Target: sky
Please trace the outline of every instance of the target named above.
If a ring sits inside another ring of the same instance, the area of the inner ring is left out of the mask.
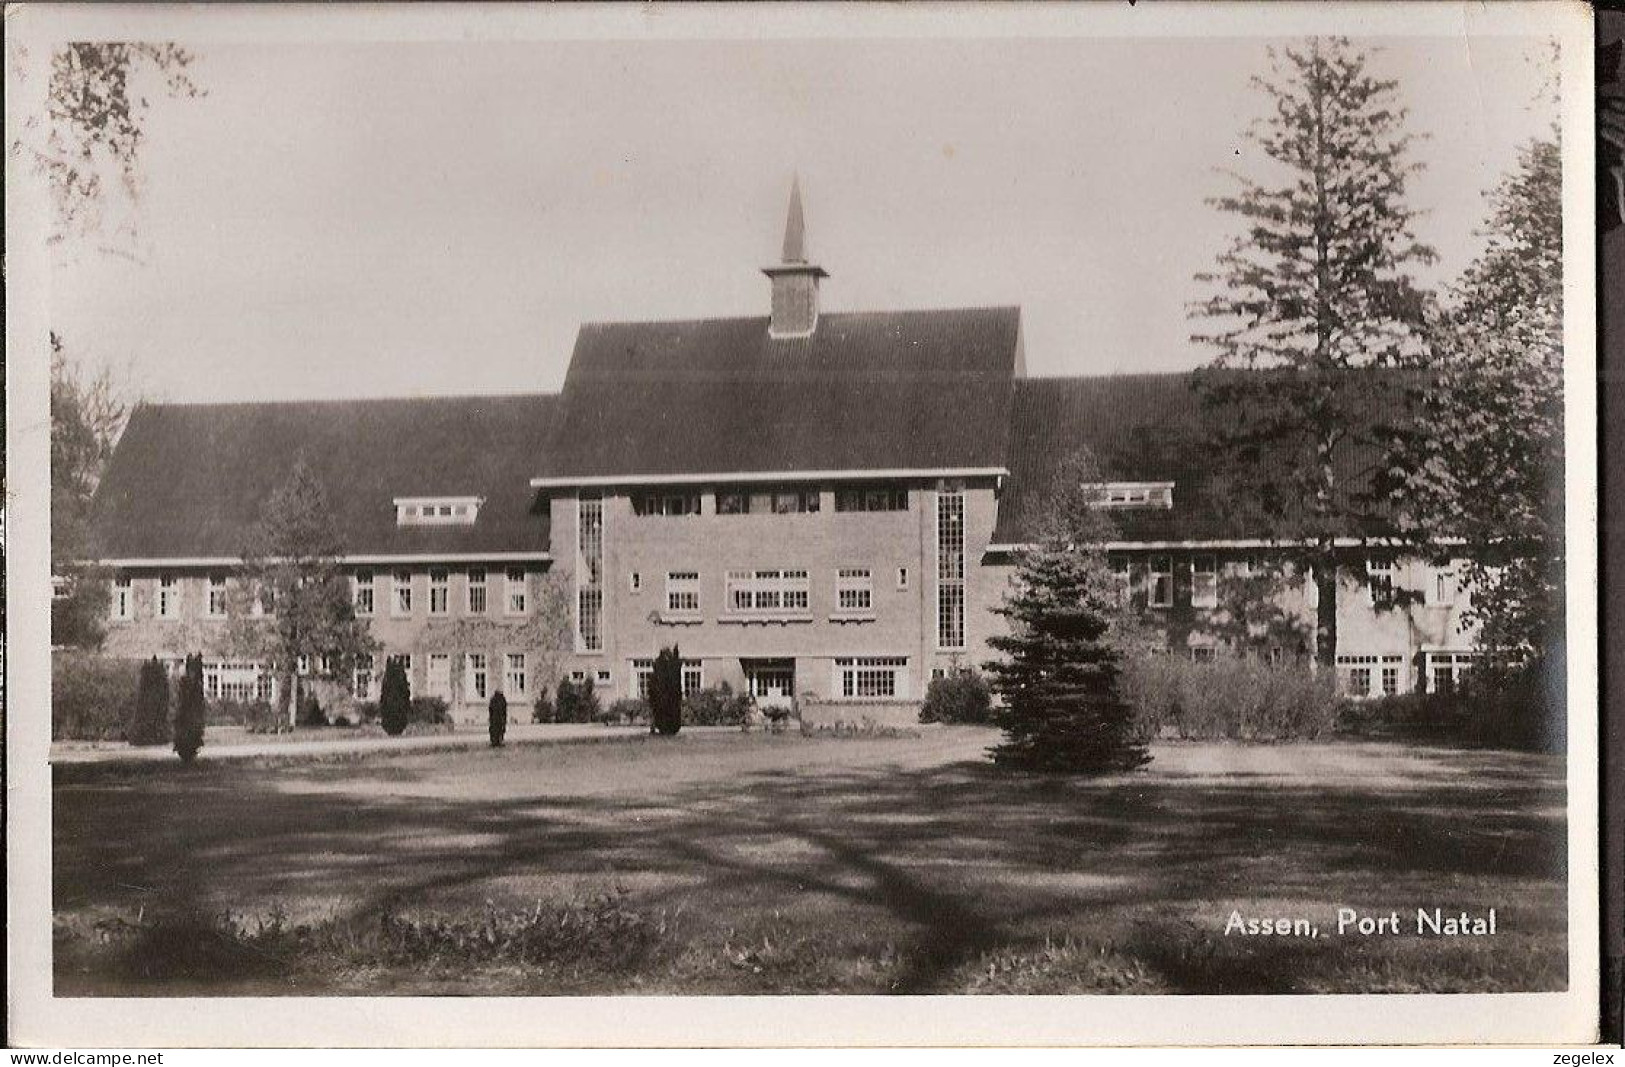
[[[1183,370],[1211,357],[1191,341],[1187,305],[1205,291],[1192,276],[1210,265],[1236,223],[1204,202],[1234,187],[1219,167],[1255,174],[1262,160],[1241,134],[1264,102],[1248,81],[1265,67],[1263,39],[936,40],[412,42],[322,45],[210,43],[197,48],[198,100],[150,96],[132,256],[107,254],[90,238],[61,246],[51,277],[50,318],[79,359],[116,368],[133,392],[156,401],[209,401],[556,391],[581,322],[766,314],[769,287],[759,268],[777,260],[791,175],[800,173],[811,256],[825,267],[824,311],[1020,304],[1029,375]],[[1485,192],[1514,164],[1518,145],[1549,128],[1535,40],[1457,37],[1377,40],[1376,70],[1398,79],[1425,170],[1410,185],[1420,234],[1442,257],[1424,281],[1447,282],[1479,251]]]

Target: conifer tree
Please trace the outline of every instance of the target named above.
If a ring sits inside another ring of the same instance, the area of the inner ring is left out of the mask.
[[[504,744],[508,715],[508,704],[505,696],[500,690],[492,695],[488,704],[488,730],[491,747],[500,747]]]
[[[385,732],[391,736],[398,736],[404,732],[409,720],[411,700],[410,683],[401,660],[397,657],[390,657],[387,661],[381,686],[380,701],[380,720]]]
[[[1371,74],[1368,57],[1341,38],[1313,38],[1301,46],[1270,50],[1271,74],[1252,80],[1272,107],[1248,132],[1244,160],[1253,176],[1233,175],[1242,188],[1209,203],[1241,219],[1241,231],[1200,280],[1216,290],[1192,309],[1208,326],[1192,338],[1217,350],[1213,362],[1197,379],[1217,428],[1215,463],[1237,470],[1236,486],[1247,492],[1270,537],[1302,546],[1298,567],[1313,569],[1319,590],[1316,652],[1328,664],[1335,651],[1338,540],[1387,518],[1385,492],[1370,480],[1405,412],[1395,375],[1370,373],[1373,369],[1409,366],[1421,357],[1425,298],[1407,272],[1436,258],[1412,233],[1416,212],[1406,204],[1406,181],[1418,171],[1396,82]]]
[[[130,744],[139,746],[162,745],[170,740],[169,714],[170,715],[168,678],[163,665],[154,657],[143,664],[139,674],[137,695],[125,736]]]
[[[682,681],[680,651],[674,646],[660,651],[654,662],[649,685],[649,700],[651,711],[651,732],[666,736],[672,736],[678,733],[681,725]]]
[[[203,662],[200,654],[187,656],[184,674],[180,682],[174,724],[174,749],[184,763],[191,763],[203,745],[206,716],[206,708],[203,684]]]

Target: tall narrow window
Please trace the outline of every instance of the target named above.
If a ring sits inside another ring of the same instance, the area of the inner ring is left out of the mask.
[[[366,700],[370,698],[373,685],[373,656],[364,654],[356,656],[354,671],[352,691],[357,700]]]
[[[600,651],[603,647],[602,617],[604,598],[602,565],[604,525],[603,500],[598,497],[580,497],[578,503],[576,579],[577,585],[577,642],[581,651]]]
[[[1125,556],[1111,557],[1109,566],[1116,587],[1118,602],[1125,607],[1131,603],[1133,586],[1133,573],[1131,560]]]
[[[840,568],[837,573],[837,607],[842,612],[870,612],[873,606],[872,572],[867,568]]]
[[[114,620],[125,621],[133,619],[133,586],[132,579],[127,576],[121,576],[114,580],[111,607],[111,616]]]
[[[528,679],[526,661],[526,655],[522,653],[507,653],[506,658],[506,670],[505,685],[507,695],[512,698],[517,698],[526,696]]]
[[[505,610],[508,615],[525,615],[528,609],[527,578],[525,570],[520,567],[512,567],[507,569],[505,576]]]
[[[227,617],[227,589],[226,578],[221,575],[210,575],[207,580],[206,605],[206,617],[217,619]]]
[[[1369,558],[1366,563],[1369,601],[1374,607],[1385,608],[1392,606],[1394,599],[1394,561],[1390,558]]]
[[[484,615],[487,609],[487,595],[486,572],[484,568],[471,568],[467,571],[466,594],[466,612],[471,615]]]
[[[668,572],[666,583],[666,610],[668,614],[690,616],[700,614],[700,580],[698,572],[688,571]]]
[[[451,697],[451,674],[450,655],[445,653],[431,653],[428,658],[428,662],[425,688],[427,695],[447,699]]]
[[[1149,605],[1155,608],[1171,607],[1173,603],[1173,570],[1171,557],[1166,555],[1151,556],[1150,562]]]
[[[360,570],[353,577],[353,588],[354,612],[359,617],[371,616],[374,612],[374,579],[373,572],[369,570]]]
[[[1455,605],[1457,598],[1458,586],[1455,574],[1446,568],[1434,572],[1434,603],[1443,606]]]
[[[178,580],[172,575],[160,576],[159,583],[157,610],[158,618],[172,618],[179,615],[179,589]]]
[[[393,588],[392,615],[399,616],[409,616],[412,611],[412,576],[409,570],[397,570],[393,576]]]
[[[430,574],[429,601],[429,614],[439,616],[447,615],[449,606],[449,573],[443,569],[431,569]]]
[[[1213,556],[1194,556],[1192,560],[1192,588],[1191,599],[1192,607],[1210,609],[1218,606],[1216,562]]]
[[[943,489],[937,495],[937,646],[944,649],[964,648],[964,499],[962,491],[955,489]]]
[[[485,700],[488,695],[488,667],[486,655],[479,653],[468,653],[465,662],[465,687],[470,698],[476,700]]]

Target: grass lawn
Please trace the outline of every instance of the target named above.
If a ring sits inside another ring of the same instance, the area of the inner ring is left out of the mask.
[[[54,883],[57,994],[674,993],[1204,993],[1553,990],[1566,987],[1564,792],[1561,758],[1359,742],[1304,745],[1160,744],[1145,771],[1096,781],[1009,774],[980,758],[995,733],[959,726],[912,737],[849,739],[734,734],[289,762],[55,768]],[[1448,938],[1415,935],[1416,908],[1498,913],[1495,936]],[[1310,919],[1318,938],[1226,935],[1232,910],[1246,917]],[[1336,934],[1338,907],[1400,917],[1399,935]]]

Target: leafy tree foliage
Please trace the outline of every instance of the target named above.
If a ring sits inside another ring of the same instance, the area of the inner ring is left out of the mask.
[[[143,664],[139,677],[136,698],[125,737],[131,745],[146,746],[167,744],[170,739],[170,695],[167,675],[163,665],[154,657]]]
[[[338,563],[341,550],[323,488],[304,458],[297,459],[285,483],[269,496],[244,548],[228,641],[239,654],[265,663],[282,678],[293,709],[300,707],[298,663],[303,657],[312,673],[321,673],[323,662],[329,677],[348,678],[358,656],[373,654],[376,647],[366,620],[355,617],[349,578]]]
[[[651,732],[666,736],[674,736],[679,732],[681,725],[682,695],[682,673],[680,653],[677,646],[661,649],[654,662],[649,684],[649,702],[651,710]]]
[[[504,741],[508,719],[508,703],[506,697],[500,690],[492,695],[488,704],[488,730],[491,747],[501,747]]]
[[[1216,290],[1192,309],[1208,326],[1192,338],[1217,350],[1212,365],[1198,376],[1198,388],[1212,411],[1219,461],[1246,472],[1233,485],[1253,496],[1257,512],[1277,539],[1304,543],[1301,565],[1313,568],[1320,588],[1317,654],[1329,662],[1336,640],[1337,539],[1386,518],[1386,495],[1369,477],[1381,467],[1402,387],[1396,375],[1373,370],[1413,366],[1420,355],[1426,299],[1407,271],[1436,258],[1412,233],[1416,213],[1406,203],[1406,182],[1421,166],[1409,159],[1413,138],[1405,132],[1406,110],[1396,103],[1398,83],[1371,74],[1367,56],[1341,38],[1317,39],[1271,52],[1271,74],[1253,80],[1273,109],[1247,132],[1264,179],[1236,176],[1240,190],[1210,203],[1242,220],[1242,230],[1218,258],[1215,270],[1197,276]]]
[[[186,658],[185,671],[180,683],[174,722],[174,749],[184,764],[192,762],[203,745],[206,716],[206,707],[203,683],[203,663],[201,655],[193,654]]]
[[[381,685],[379,710],[381,725],[389,736],[398,736],[404,732],[410,719],[411,705],[410,683],[401,660],[397,657],[389,657]]]
[[[1561,159],[1555,126],[1550,137],[1523,146],[1517,165],[1490,195],[1486,248],[1447,295],[1443,312],[1432,330],[1429,372],[1415,383],[1413,405],[1424,414],[1394,464],[1409,534],[1424,543],[1431,535],[1464,538],[1473,548],[1462,568],[1473,599],[1466,619],[1481,624],[1483,645],[1516,658],[1544,653],[1562,630],[1564,584],[1562,234]]]

